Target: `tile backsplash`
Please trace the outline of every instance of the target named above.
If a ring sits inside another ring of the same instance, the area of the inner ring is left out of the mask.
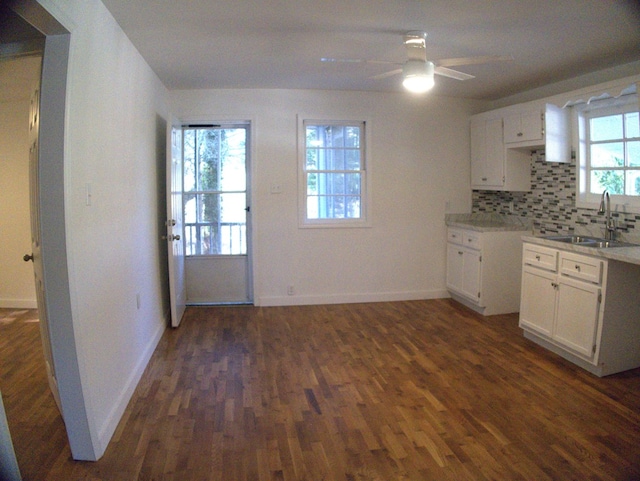
[[[568,164],[546,163],[543,156],[532,155],[532,190],[528,192],[473,191],[472,200],[472,213],[493,213],[526,217],[531,220],[535,234],[574,233],[582,233],[603,234],[605,223],[604,215],[599,215],[596,210],[577,208],[575,203],[576,171],[575,160]],[[640,214],[614,212],[613,216],[617,223],[621,237],[640,237]]]

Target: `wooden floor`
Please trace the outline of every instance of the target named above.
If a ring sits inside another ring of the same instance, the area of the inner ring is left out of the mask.
[[[190,307],[180,328],[165,333],[104,457],[97,463],[72,462],[52,397],[48,395],[36,324],[29,321],[28,313],[9,321],[0,316],[0,384],[24,480],[104,481],[277,480],[319,481],[402,480],[640,480],[640,369],[600,379],[525,340],[517,326],[517,315],[481,317],[447,300],[297,307]]]

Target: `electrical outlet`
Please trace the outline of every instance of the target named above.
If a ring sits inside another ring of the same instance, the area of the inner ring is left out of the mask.
[[[287,294],[290,296],[294,295],[294,287],[291,285],[290,284],[287,288]]]

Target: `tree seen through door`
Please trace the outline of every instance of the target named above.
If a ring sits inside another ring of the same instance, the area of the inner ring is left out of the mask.
[[[246,148],[247,132],[245,127],[209,127],[205,128],[183,128],[184,182],[184,210],[185,252],[187,256],[226,255],[245,255],[247,250],[246,233]]]

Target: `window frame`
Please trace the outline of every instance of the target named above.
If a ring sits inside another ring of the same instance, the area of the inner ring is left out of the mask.
[[[576,204],[577,208],[595,209],[599,208],[602,193],[589,193],[591,170],[589,154],[588,125],[590,119],[603,115],[621,114],[640,111],[640,106],[637,93],[620,96],[616,98],[611,97],[573,106],[573,113],[575,130],[574,137],[574,145],[577,145],[576,154]],[[610,194],[612,210],[620,212],[640,213],[640,196]]]
[[[369,145],[371,134],[371,123],[370,119],[350,120],[329,120],[299,115],[297,120],[298,126],[298,211],[300,228],[354,228],[371,226],[370,191],[371,157]],[[309,172],[306,168],[306,125],[357,126],[361,128],[360,137],[361,165],[360,170],[352,172],[360,172],[360,218],[308,218],[307,213],[307,173]]]

